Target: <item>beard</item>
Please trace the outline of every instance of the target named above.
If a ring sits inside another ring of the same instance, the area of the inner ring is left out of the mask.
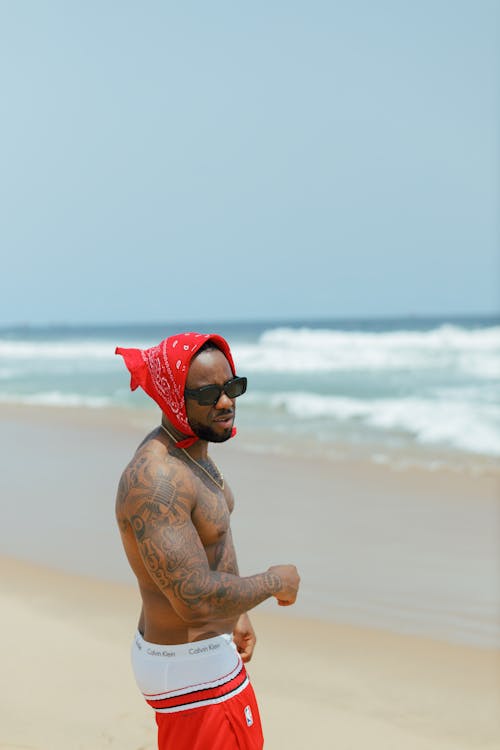
[[[208,426],[194,422],[190,422],[191,428],[197,437],[202,440],[215,443],[221,443],[226,441],[232,436],[232,427],[227,429],[222,433],[218,433]]]

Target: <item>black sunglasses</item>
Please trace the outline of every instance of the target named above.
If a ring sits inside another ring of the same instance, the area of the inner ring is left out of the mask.
[[[223,391],[229,398],[233,399],[245,393],[247,386],[247,377],[234,377],[221,386],[214,384],[207,385],[196,389],[191,389],[185,388],[184,395],[195,400],[198,404],[206,406],[210,405],[214,406],[219,400]]]

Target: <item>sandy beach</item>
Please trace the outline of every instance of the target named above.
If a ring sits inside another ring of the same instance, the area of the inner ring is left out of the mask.
[[[303,576],[301,603],[292,611],[281,611],[271,602],[252,613],[259,643],[249,671],[260,702],[268,748],[384,748],[419,750],[497,748],[500,734],[500,651],[498,647],[498,477],[491,473],[476,477],[465,472],[405,470],[346,461],[333,465],[246,453],[235,443],[217,447],[216,455],[238,498],[233,521],[242,574],[259,571],[276,562],[296,562]],[[0,446],[3,457],[4,523],[0,534],[1,574],[0,599],[3,615],[1,650],[3,680],[0,707],[0,749],[5,750],[98,750],[111,747],[150,750],[155,747],[153,715],[136,690],[129,663],[129,648],[138,613],[138,598],[114,529],[113,500],[118,475],[144,431],[144,416],[101,411],[13,408],[1,407]]]
[[[500,652],[453,645],[427,639],[297,618],[257,611],[253,617],[260,641],[249,670],[261,704],[267,748],[297,750],[304,748],[402,748],[414,750],[497,748],[500,729]],[[136,690],[128,659],[131,631],[137,616],[137,596],[133,586],[106,583],[2,558],[0,599],[4,624],[1,651],[3,686],[0,707],[0,749],[5,750],[102,750],[117,747],[127,750],[153,750],[155,744],[153,715]]]

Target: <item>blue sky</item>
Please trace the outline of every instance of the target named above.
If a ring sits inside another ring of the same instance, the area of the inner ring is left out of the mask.
[[[184,2],[0,1],[0,246],[5,268],[0,284],[0,322],[113,322],[404,315],[494,312],[499,304],[499,14],[497,2],[387,2]]]

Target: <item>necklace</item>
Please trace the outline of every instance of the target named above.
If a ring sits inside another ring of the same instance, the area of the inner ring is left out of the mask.
[[[214,476],[201,465],[198,461],[193,458],[185,448],[180,448],[190,461],[195,464],[198,468],[202,470],[211,481],[222,491],[224,490],[224,479],[222,473],[216,463],[211,458],[210,460],[214,466],[217,472],[221,479],[220,482],[216,480]],[[160,426],[165,432],[173,442],[174,444],[178,441],[176,439],[162,423]]]

